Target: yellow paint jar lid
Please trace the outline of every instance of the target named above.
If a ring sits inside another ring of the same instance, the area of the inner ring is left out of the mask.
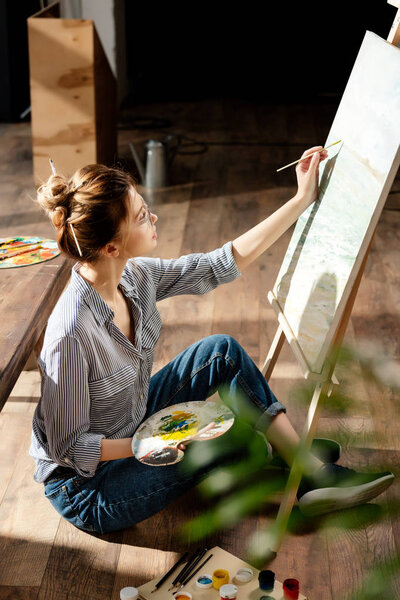
[[[228,583],[229,581],[229,573],[227,570],[223,569],[218,569],[213,572],[212,581],[213,579],[213,587],[218,590],[219,590],[221,586]]]

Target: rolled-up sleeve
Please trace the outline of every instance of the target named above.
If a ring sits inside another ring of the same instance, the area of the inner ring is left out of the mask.
[[[156,287],[156,300],[158,301],[171,296],[185,294],[204,294],[222,284],[231,282],[241,275],[238,269],[232,253],[232,242],[228,242],[223,246],[209,253],[196,253],[182,256],[177,259],[162,259],[144,258],[136,259],[138,266],[142,265],[149,270]]]
[[[83,353],[78,341],[72,337],[66,337],[56,341],[47,349],[44,357],[40,362],[43,373],[42,381],[41,416],[45,426],[46,436],[46,451],[52,460],[62,466],[74,468],[79,474],[85,477],[92,477],[95,473],[101,454],[101,440],[105,435],[90,432],[90,400],[88,386],[88,367]]]

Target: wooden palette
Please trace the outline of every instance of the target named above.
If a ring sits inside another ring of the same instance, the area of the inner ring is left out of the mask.
[[[185,453],[176,446],[180,444],[195,439],[199,441],[204,441],[218,437],[226,432],[234,424],[234,415],[224,404],[209,401],[196,401],[172,405],[157,412],[144,422],[134,434],[132,442],[132,449],[135,456],[140,462],[152,466],[163,466],[178,463],[183,457]]]
[[[28,266],[50,260],[54,258],[60,254],[56,240],[44,239],[37,237],[20,236],[17,238],[0,239],[0,269]],[[24,250],[26,244],[30,244]],[[8,240],[17,240],[13,242]]]

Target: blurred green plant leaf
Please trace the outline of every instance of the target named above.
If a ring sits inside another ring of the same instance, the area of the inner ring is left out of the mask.
[[[196,540],[201,539],[218,530],[232,527],[238,523],[243,517],[253,513],[269,502],[274,495],[284,489],[285,479],[281,473],[275,472],[273,477],[264,481],[259,481],[252,485],[231,494],[230,496],[224,497],[211,509],[196,517],[183,526],[182,534],[186,536],[190,535],[191,539]]]
[[[288,472],[273,466],[274,462],[268,454],[268,444],[262,434],[256,430],[260,414],[246,398],[239,395],[231,396],[229,388],[223,388],[221,395],[222,400],[236,414],[235,423],[231,430],[218,439],[190,444],[181,465],[188,472],[207,471],[208,475],[199,486],[201,493],[215,502],[212,508],[185,524],[183,532],[195,540],[199,540],[221,529],[233,527],[241,520],[276,499],[276,493],[291,485],[295,477],[296,470],[302,471],[307,457],[305,451],[300,448],[295,461],[296,467],[288,477]],[[324,399],[324,411],[337,417],[340,427],[332,435],[344,448],[361,447],[368,448],[373,456],[374,449],[385,447],[386,442],[385,435],[368,428],[373,421],[368,417],[359,432],[346,429],[346,418],[355,414],[365,414],[364,398],[357,399],[354,386],[361,378],[369,387],[369,393],[376,388],[376,394],[382,394],[382,389],[390,387],[394,396],[393,401],[394,419],[400,410],[400,365],[386,356],[383,351],[374,344],[362,344],[360,351],[344,345],[338,353],[337,371],[341,376],[340,388],[335,386],[330,396]],[[272,555],[271,551],[283,537],[288,529],[296,534],[323,529],[337,541],[337,536],[350,530],[362,530],[385,520],[392,523],[400,518],[400,503],[396,496],[388,494],[385,504],[372,503],[314,518],[306,518],[295,506],[288,523],[279,528],[276,521],[250,535],[247,541],[247,558],[254,566],[262,568]],[[353,600],[391,599],[396,597],[400,576],[400,556],[395,556],[377,563],[354,595]],[[291,392],[291,400],[308,408],[314,391],[314,383],[304,382]],[[374,470],[387,471],[389,466],[383,461],[374,460]]]

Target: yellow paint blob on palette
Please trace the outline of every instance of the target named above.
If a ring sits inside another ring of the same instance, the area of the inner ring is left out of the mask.
[[[189,411],[175,410],[161,418],[161,422],[159,425],[159,430],[158,437],[168,443],[169,442],[181,441],[196,434],[198,431],[199,420],[193,412]]]
[[[228,431],[234,422],[234,415],[224,404],[210,401],[193,401],[174,405],[161,410],[150,417],[140,426],[133,436],[132,449],[135,456],[142,463],[153,466],[163,466],[179,462],[184,457],[184,452],[177,447],[181,443],[195,440],[204,441],[218,437]]]

